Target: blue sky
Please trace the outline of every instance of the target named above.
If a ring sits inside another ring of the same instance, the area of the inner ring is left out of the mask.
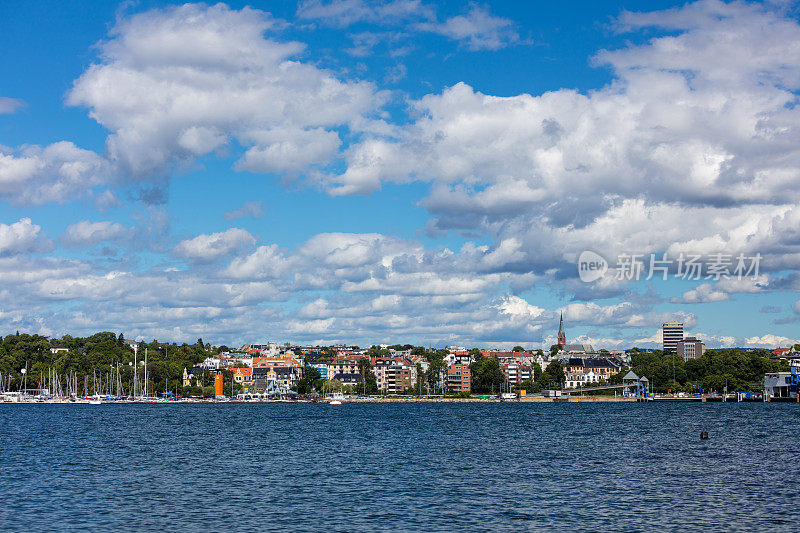
[[[258,340],[327,343],[407,342],[444,345],[549,347],[563,312],[570,339],[608,348],[657,345],[659,324],[677,319],[712,346],[774,346],[797,342],[800,160],[796,105],[800,79],[800,31],[796,3],[538,2],[310,1],[179,5],[160,2],[7,2],[0,5],[0,292],[0,328],[58,336],[112,330],[134,337],[236,344]],[[761,256],[757,276],[688,280],[652,280],[616,280],[615,259],[621,254],[679,254]],[[576,260],[581,251],[593,249],[612,264],[605,276],[588,284],[578,280]]]

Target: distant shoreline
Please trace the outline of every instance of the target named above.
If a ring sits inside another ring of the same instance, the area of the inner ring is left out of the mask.
[[[341,403],[368,404],[391,403],[765,403],[761,398],[748,398],[738,402],[735,397],[729,397],[723,401],[722,397],[716,396],[702,397],[651,397],[646,399],[641,397],[607,396],[579,396],[557,397],[529,396],[515,399],[485,398],[476,397],[466,398],[420,397],[360,397],[338,399]],[[246,400],[187,399],[166,401],[154,398],[149,400],[104,400],[94,405],[132,405],[215,404],[292,403],[329,403],[331,399],[284,399]],[[0,405],[89,405],[95,403],[81,399],[61,401],[40,401],[0,402]],[[796,399],[780,398],[767,403],[798,403]]]

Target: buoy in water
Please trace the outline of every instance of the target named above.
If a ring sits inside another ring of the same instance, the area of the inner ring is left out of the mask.
[[[709,437],[708,432],[706,431],[702,431],[700,437],[702,439],[708,439]]]

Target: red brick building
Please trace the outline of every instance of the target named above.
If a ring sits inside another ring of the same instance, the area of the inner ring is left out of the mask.
[[[451,365],[447,370],[447,390],[453,392],[471,392],[471,371],[467,365]]]

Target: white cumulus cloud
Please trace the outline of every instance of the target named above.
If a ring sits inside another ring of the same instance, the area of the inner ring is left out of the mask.
[[[40,236],[41,226],[32,223],[31,218],[23,218],[18,221],[10,224],[0,223],[0,256],[6,256],[15,254],[42,250],[47,244],[45,240]]]
[[[172,249],[175,255],[189,259],[196,262],[210,262],[237,252],[250,248],[255,245],[256,239],[246,230],[239,228],[231,228],[225,231],[211,234],[203,234],[180,242]]]
[[[110,182],[110,167],[107,161],[93,152],[79,148],[70,142],[62,141],[44,147],[38,146],[25,146],[16,150],[9,150],[0,145],[0,196],[15,204],[40,204],[50,202],[62,203],[75,197],[86,195],[94,186]]]
[[[622,252],[644,254],[691,249],[699,253],[765,251],[764,270],[800,267],[796,224],[800,185],[800,119],[797,92],[800,87],[800,24],[768,5],[704,1],[664,12],[622,15],[619,28],[632,31],[654,31],[657,37],[616,50],[600,51],[594,59],[597,65],[611,68],[615,77],[607,86],[585,93],[569,89],[502,97],[481,93],[463,82],[411,102],[413,121],[387,135],[371,134],[345,149],[346,169],[326,180],[331,195],[366,194],[387,183],[431,182],[432,192],[422,203],[436,219],[427,228],[432,232],[451,230],[481,231],[499,242],[517,239],[531,269],[566,268],[564,261],[589,248],[611,257]]]
[[[513,22],[505,18],[492,15],[487,8],[477,5],[472,5],[467,13],[463,15],[457,15],[440,22],[425,22],[415,25],[416,29],[440,34],[465,43],[470,50],[497,50],[520,42],[520,37]]]
[[[235,141],[247,149],[238,166],[254,172],[298,171],[315,164],[326,165],[336,153],[340,143],[334,128],[351,125],[373,111],[382,99],[370,83],[342,81],[329,72],[294,59],[305,49],[300,42],[280,42],[276,37],[281,24],[265,12],[250,8],[235,10],[225,5],[186,4],[137,14],[119,21],[110,33],[110,38],[100,44],[101,60],[82,74],[68,94],[68,104],[89,107],[90,116],[111,132],[107,142],[109,157],[125,172],[133,176],[168,175],[174,170]]]
[[[133,230],[124,226],[117,222],[107,221],[93,222],[85,220],[70,225],[66,229],[62,240],[67,246],[74,247],[79,247],[92,246],[105,241],[116,241],[118,242],[126,240],[133,235]]]

